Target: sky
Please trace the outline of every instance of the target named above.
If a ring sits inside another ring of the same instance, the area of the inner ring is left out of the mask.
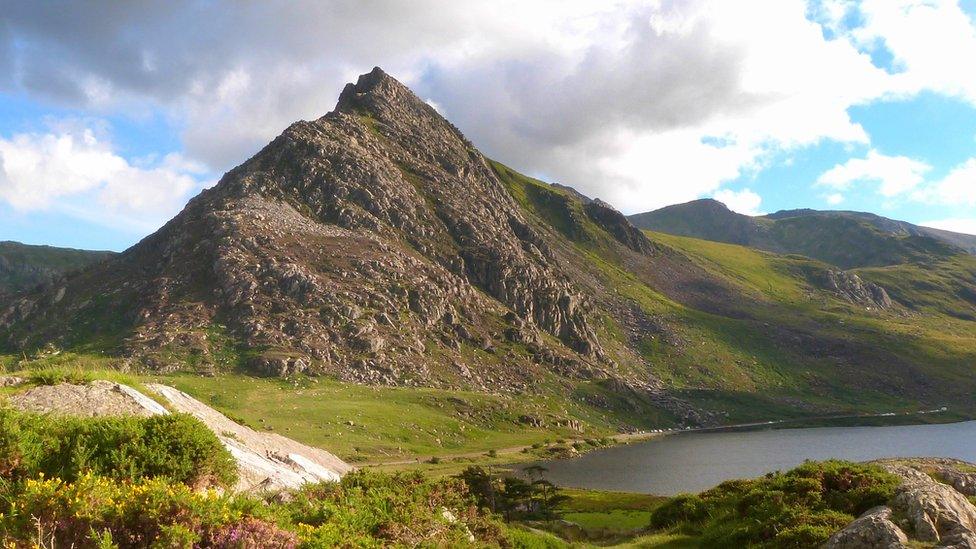
[[[738,212],[754,215],[795,208],[858,210],[976,235],[976,0],[642,0],[593,2],[589,0],[344,0],[272,2],[189,0],[67,3],[39,0],[3,0],[0,12],[0,240],[121,251],[157,229],[196,195],[299,119],[314,119],[332,110],[343,85],[377,65],[405,83],[463,131],[487,155],[522,172],[573,187],[631,214],[704,197],[718,198]]]

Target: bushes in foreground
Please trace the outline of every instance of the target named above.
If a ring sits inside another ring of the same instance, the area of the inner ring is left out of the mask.
[[[82,418],[33,414],[0,408],[0,477],[15,480],[43,476],[73,482],[87,472],[119,480],[131,480],[160,477],[195,487],[230,486],[237,480],[236,463],[214,434],[205,425],[188,415],[180,414],[146,417]]]
[[[29,479],[0,486],[0,544],[51,546],[51,539],[60,547],[188,547],[249,548],[427,546],[526,546],[524,539],[535,537],[527,532],[514,533],[492,515],[478,511],[462,482],[455,479],[428,479],[420,473],[385,474],[372,472],[357,472],[346,476],[341,482],[305,486],[287,503],[240,495],[220,494],[216,490],[195,491],[188,486],[159,478],[120,482],[87,473],[70,483],[57,479]]]
[[[850,523],[857,515],[892,498],[900,480],[874,466],[837,461],[806,463],[786,473],[771,474],[756,480],[729,481],[698,495],[684,495],[673,498],[653,512],[651,522],[652,529],[670,528],[701,535],[703,547],[751,546],[785,548],[803,548],[819,546],[834,532]]]

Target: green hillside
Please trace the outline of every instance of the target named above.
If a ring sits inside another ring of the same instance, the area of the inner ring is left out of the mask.
[[[113,255],[111,252],[101,252],[44,246],[27,245],[10,241],[0,242],[0,296],[27,290],[38,284],[50,281],[68,272],[79,269]]]
[[[605,337],[615,341],[620,365],[646,362],[654,374],[681,396],[737,421],[829,412],[918,409],[955,402],[955,410],[967,416],[975,411],[969,393],[976,385],[973,366],[976,355],[976,325],[969,320],[976,311],[976,259],[926,238],[906,237],[898,243],[874,230],[877,241],[892,246],[875,250],[879,261],[921,259],[936,262],[858,271],[865,279],[891,289],[894,306],[885,311],[851,302],[819,285],[832,265],[803,257],[770,253],[747,247],[649,232],[647,236],[658,251],[647,259],[635,258],[609,244],[607,234],[584,218],[578,202],[565,191],[507,170],[505,180],[524,207],[534,212],[536,218],[572,241],[574,262],[597,281],[593,296],[601,297],[601,286],[632,303],[659,332],[632,342],[617,318],[605,318]],[[782,224],[779,230],[788,236],[804,219]],[[844,224],[832,237],[822,233],[818,238],[848,238]],[[627,346],[638,349],[638,357],[628,352]],[[849,248],[856,250],[862,243],[854,241]]]
[[[748,246],[777,253],[805,255],[843,268],[874,267],[941,260],[963,252],[972,252],[976,247],[976,236],[966,235],[922,227],[861,212],[793,210],[757,217],[748,216],[732,212],[722,203],[709,199],[703,199],[630,216],[629,220],[640,228],[664,233]]]

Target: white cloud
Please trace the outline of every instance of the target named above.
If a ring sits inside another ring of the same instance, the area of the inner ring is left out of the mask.
[[[729,209],[742,214],[754,216],[763,214],[758,210],[762,201],[761,196],[749,189],[744,189],[740,191],[734,191],[726,189],[722,189],[713,194],[713,198],[725,204]]]
[[[623,211],[634,212],[707,195],[743,173],[761,168],[770,153],[811,145],[825,139],[865,144],[869,137],[847,114],[847,107],[887,94],[890,77],[847,39],[826,40],[819,24],[808,19],[804,0],[644,0],[600,2],[558,0],[481,2],[422,0],[419,5],[335,2],[294,2],[278,5],[174,2],[135,7],[131,5],[73,6],[18,5],[9,11],[11,34],[18,42],[15,79],[21,89],[98,109],[164,108],[182,125],[186,154],[220,171],[240,162],[296,119],[317,117],[331,108],[343,84],[378,63],[444,111],[484,151],[527,172],[542,174],[614,203]],[[716,137],[723,145],[701,141]]]
[[[822,174],[817,180],[817,185],[826,186],[839,190],[846,190],[857,184],[877,184],[879,192],[886,197],[894,197],[912,190],[924,181],[926,173],[931,170],[931,166],[923,162],[903,156],[888,156],[871,149],[865,158],[852,158],[842,164],[838,164]]]
[[[153,165],[147,164],[148,158],[136,166],[113,152],[111,145],[92,128],[71,124],[55,124],[51,133],[18,134],[8,139],[0,139],[0,198],[16,210],[22,212],[55,209],[77,217],[119,228],[137,231],[153,229],[177,212],[189,196],[201,187],[191,174],[199,172],[199,167],[188,163],[177,155],[169,155]]]
[[[976,235],[976,218],[952,218],[948,219],[924,222],[920,223],[920,225],[934,228],[972,235]]]
[[[838,205],[842,203],[845,199],[843,194],[838,193],[834,193],[829,195],[825,198],[829,205]]]
[[[880,47],[885,49],[894,57],[894,67],[898,72],[894,79],[893,92],[915,93],[924,89],[960,97],[976,105],[976,72],[970,70],[970,60],[976,58],[976,29],[971,18],[955,0],[863,0],[858,6],[848,2],[850,9],[859,12],[864,24],[849,31],[848,36],[853,42],[865,48]]]
[[[166,112],[180,129],[185,155],[219,171],[239,163],[297,119],[315,118],[331,109],[343,84],[379,64],[449,116],[482,150],[516,168],[570,185],[632,213],[711,194],[728,181],[763,168],[773,155],[827,141],[869,145],[869,135],[847,115],[849,107],[925,90],[976,98],[973,72],[964,61],[975,57],[972,24],[953,3],[930,0],[865,0],[861,7],[842,0],[825,0],[815,22],[808,17],[811,5],[803,0],[620,0],[609,2],[578,0],[499,1],[425,0],[410,3],[307,0],[273,4],[177,1],[156,3],[61,4],[15,3],[4,11],[6,26],[0,26],[0,67],[12,67],[7,78],[0,70],[0,86],[103,112]],[[880,47],[890,49],[901,72],[893,75],[873,65],[867,52]],[[917,178],[893,175],[879,180],[884,193],[903,193]],[[848,30],[845,14],[859,11],[865,24]],[[839,37],[825,38],[824,24]]]
[[[926,203],[939,204],[954,206],[976,206],[976,158],[971,158],[952,169],[944,178],[930,183],[923,188],[913,193],[913,198]]]

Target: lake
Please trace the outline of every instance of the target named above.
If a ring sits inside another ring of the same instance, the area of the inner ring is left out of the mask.
[[[702,491],[729,479],[757,477],[771,471],[791,469],[806,460],[841,459],[859,461],[890,457],[947,457],[976,462],[976,420],[951,424],[872,427],[834,427],[771,430],[744,432],[683,433],[656,438],[648,441],[594,451],[574,459],[541,462],[548,470],[546,478],[559,486],[648,493],[662,495]]]

